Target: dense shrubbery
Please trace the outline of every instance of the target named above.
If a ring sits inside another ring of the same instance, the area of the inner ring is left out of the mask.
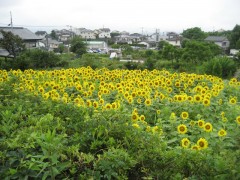
[[[28,50],[23,52],[15,59],[8,59],[4,61],[1,61],[1,69],[8,69],[6,70],[13,69],[19,69],[23,70],[28,69],[43,69],[56,67],[60,67],[67,66],[68,62],[66,61],[62,61],[58,55],[57,55],[53,52],[49,52],[38,49],[34,49],[32,50]]]
[[[209,74],[223,78],[232,78],[235,73],[237,69],[237,65],[234,61],[234,60],[227,57],[216,57],[204,63],[203,66],[204,73]]]

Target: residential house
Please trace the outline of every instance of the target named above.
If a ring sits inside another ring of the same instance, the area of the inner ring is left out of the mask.
[[[219,46],[224,50],[226,51],[229,47],[230,43],[230,41],[226,38],[228,37],[220,36],[209,36],[204,40],[210,42],[214,42],[215,44]]]
[[[159,42],[159,38],[160,34],[158,33],[153,33],[152,35],[148,36],[147,35],[147,40],[150,41]]]
[[[156,41],[150,41],[147,40],[137,43],[140,44],[144,45],[146,49],[156,49],[157,43],[156,45]]]
[[[142,35],[137,33],[135,33],[128,35],[124,35],[122,34],[118,36],[113,37],[115,38],[115,43],[124,43],[131,44],[140,42],[144,40],[145,40],[146,37]]]
[[[37,35],[30,31],[29,29],[21,27],[0,27],[0,30],[7,31],[7,32],[11,32],[15,35],[17,35],[22,39],[25,44],[26,48],[30,49],[33,48],[37,48],[38,46],[38,40],[39,42],[42,38],[37,36]],[[0,32],[0,39],[4,37],[2,35]]]
[[[116,36],[114,37],[115,41],[116,44],[121,43],[133,44],[132,43],[132,37],[128,35],[118,35],[120,36]]]
[[[147,48],[145,49],[149,49],[151,47],[149,42],[144,41],[137,44],[143,45]]]
[[[77,30],[76,28],[75,34],[80,36],[84,39],[96,39],[96,35],[94,31],[88,29],[82,28],[78,28]]]
[[[110,29],[108,28],[101,28],[103,29],[99,29],[99,35],[98,33],[99,38],[111,38],[110,31]]]
[[[163,33],[163,34],[158,33],[154,33],[146,38],[148,39],[146,40],[153,42],[166,41],[168,38],[168,36]]]
[[[52,37],[47,36],[42,40],[40,41],[44,44],[44,48],[45,48],[49,51],[55,51],[53,50],[58,49],[59,45],[62,44],[63,44],[63,43],[51,38]]]
[[[64,44],[68,44],[71,39],[74,35],[74,32],[66,29],[61,29],[63,30],[55,30],[55,32],[57,36],[59,41],[63,42]]]
[[[166,37],[165,41],[172,45],[177,47],[181,47],[181,43],[182,37],[178,34],[174,32],[170,32],[166,34],[167,38]]]
[[[146,37],[141,34],[137,33],[132,33],[134,34],[130,34],[131,39],[132,37],[132,42],[135,43],[141,42],[142,41],[146,39]]]

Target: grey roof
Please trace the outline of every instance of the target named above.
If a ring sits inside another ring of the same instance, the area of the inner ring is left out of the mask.
[[[38,35],[47,35],[47,32],[45,31],[36,31],[35,34]]]
[[[82,33],[93,33],[94,31],[88,29],[84,29],[84,30],[79,31]]]
[[[110,32],[110,29],[108,28],[102,28],[98,30],[105,32]]]
[[[224,41],[228,41],[228,39],[226,37],[222,36],[209,36],[204,40],[207,41],[220,42]]]
[[[138,33],[132,33],[134,34],[130,34],[130,36],[141,37],[143,37],[143,35]]]
[[[14,28],[8,27],[0,27],[0,30],[9,31],[7,32],[11,31],[14,35],[18,35],[21,39],[26,40],[38,40],[42,39],[26,28],[20,27],[12,27]],[[2,38],[3,37],[1,33],[0,34],[0,38]]]
[[[44,43],[44,44],[48,44],[46,43],[50,44],[54,44],[58,45],[63,43],[49,37],[48,38],[48,39],[45,38],[40,41]]]

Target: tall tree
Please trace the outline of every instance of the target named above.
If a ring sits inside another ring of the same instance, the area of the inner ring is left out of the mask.
[[[230,48],[234,49],[239,48],[238,45],[239,42],[237,41],[240,41],[240,25],[236,25],[232,31],[230,39]]]
[[[8,51],[10,56],[11,55],[12,55],[14,59],[15,59],[17,55],[24,50],[25,50],[25,45],[23,41],[19,36],[15,35],[11,32],[9,31],[5,31],[1,30],[0,32],[2,35],[3,36],[1,40],[0,38],[0,47],[1,47]]]
[[[207,37],[206,36],[205,32],[200,29],[202,28],[196,27],[192,28],[190,28],[186,30],[183,31],[182,36],[185,38],[193,40],[203,40]]]
[[[205,61],[213,57],[214,55],[215,54],[211,52],[211,48],[208,46],[207,46],[205,42],[193,41],[188,41],[187,43],[186,41],[185,48],[184,47],[183,52],[182,59],[187,61],[191,61],[197,63],[203,61]]]
[[[164,41],[159,41],[157,45],[158,50],[164,49],[163,48],[164,46],[170,44],[168,42]]]
[[[52,30],[50,34],[51,38],[57,40],[58,37],[57,36],[56,32],[53,30]]]
[[[80,56],[82,56],[85,52],[86,54],[86,48],[87,50],[86,44],[80,37],[76,36],[71,40],[71,44],[70,51],[75,53]]]

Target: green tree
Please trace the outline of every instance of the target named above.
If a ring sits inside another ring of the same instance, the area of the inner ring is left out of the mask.
[[[174,59],[175,47],[173,45],[166,43],[163,47],[161,51],[161,54],[163,59],[172,60]]]
[[[232,31],[230,39],[230,48],[234,49],[239,48],[238,45],[239,40],[240,42],[240,25],[236,25]]]
[[[57,56],[54,52],[50,52],[38,49],[34,49],[27,51],[24,54],[23,52],[19,58],[21,61],[28,62],[28,67],[25,67],[25,69],[28,68],[32,68],[36,69],[43,68],[50,68],[58,66],[61,60],[59,56]]]
[[[186,30],[183,31],[182,36],[185,38],[193,40],[203,40],[207,37],[206,36],[205,32],[200,29],[202,28],[196,27],[192,28],[190,28]]]
[[[236,49],[240,49],[240,38],[236,43]]]
[[[170,60],[172,61],[172,66],[174,61],[175,59],[178,63],[181,58],[182,54],[182,49],[174,46],[168,43],[166,43],[163,48],[163,49],[159,51],[159,53],[163,59]]]
[[[87,48],[86,43],[78,36],[76,36],[71,40],[71,44],[70,51],[75,53],[79,56],[83,56],[82,55],[88,52],[86,50]]]
[[[127,45],[121,45],[121,47],[123,55],[131,55],[133,51],[133,49],[130,45],[126,44]]]
[[[57,40],[58,38],[55,31],[53,29],[50,34],[51,38]]]
[[[157,46],[158,50],[164,49],[163,48],[164,46],[170,43],[166,42],[167,41],[159,41]]]
[[[59,44],[58,49],[60,54],[61,53],[62,54],[64,50],[65,49],[63,44]]]
[[[120,47],[120,45],[118,44],[113,44],[111,47],[115,49],[119,49]]]
[[[18,54],[19,55],[22,51],[26,50],[25,49],[25,45],[22,39],[18,36],[13,34],[12,32],[8,31],[9,32],[1,30],[0,33],[1,33],[3,37],[4,38],[0,39],[0,47],[4,48],[5,49],[9,52],[9,54],[13,56],[14,60]]]
[[[182,59],[187,61],[191,61],[195,63],[202,62],[200,61],[205,61],[213,57],[214,56],[209,46],[208,45],[207,47],[205,42],[192,41],[188,41],[187,43],[186,41],[185,49],[184,47],[183,52]]]
[[[212,42],[206,42],[204,43],[206,47],[207,45],[210,49],[211,53],[215,56],[220,55],[223,51],[220,46],[219,46]]]
[[[149,70],[153,70],[154,68],[154,66],[156,62],[156,60],[152,59],[154,58],[148,57],[144,62],[145,67]]]
[[[149,49],[145,51],[145,56],[148,58],[156,56],[155,55],[154,51],[150,49]]]

